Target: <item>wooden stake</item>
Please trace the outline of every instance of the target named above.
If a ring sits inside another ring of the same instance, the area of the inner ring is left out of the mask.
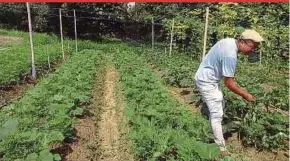
[[[154,21],[152,16],[152,51],[154,48]]]
[[[32,29],[31,20],[30,7],[28,2],[26,2],[28,15],[28,20],[29,30],[30,42],[31,54],[31,58],[32,72],[32,76],[35,80],[36,76],[36,70],[34,56],[34,49],[33,44]]]
[[[259,64],[261,67],[262,63],[262,53],[260,49],[260,64]],[[260,43],[260,45],[261,45],[261,44]]]
[[[206,48],[207,35],[208,21],[209,8],[207,6],[206,11],[206,20],[205,24],[204,39],[203,52],[202,59],[203,61],[204,56],[205,58]]]
[[[174,27],[174,20],[173,18],[172,25],[171,36],[170,45],[170,49],[169,54],[171,57],[172,49],[173,35]]]
[[[51,69],[50,60],[49,54],[48,51],[48,45],[46,43],[46,51],[48,59],[48,63],[49,71]]]
[[[62,22],[61,9],[59,9],[59,13],[60,23],[60,27],[61,39],[62,53],[63,61],[64,59],[64,50],[63,37],[62,26]]]
[[[76,54],[78,50],[77,41],[77,34],[76,21],[76,14],[74,9],[74,20],[75,34],[75,44]]]

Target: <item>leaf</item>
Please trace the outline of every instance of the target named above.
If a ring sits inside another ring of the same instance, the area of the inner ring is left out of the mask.
[[[206,159],[212,159],[219,156],[220,154],[220,150],[217,144],[208,144],[200,142],[196,141],[198,142],[195,142],[193,146],[194,146],[194,149],[198,154],[201,158]]]
[[[32,153],[28,155],[26,159],[28,161],[38,161],[38,155],[36,153]]]
[[[156,151],[153,155],[154,158],[157,158],[161,156],[162,154],[162,153],[157,151],[157,153]]]
[[[191,80],[187,78],[183,78],[180,82],[180,86],[183,87],[189,87],[192,83],[192,81]]]
[[[71,111],[71,114],[74,116],[82,116],[84,112],[85,111],[81,108],[77,107],[75,110]]]
[[[232,158],[229,156],[227,156],[223,158],[219,161],[232,161]]]
[[[11,133],[16,132],[17,130],[18,125],[18,121],[14,120],[9,120],[7,121],[6,121],[2,127],[1,129],[0,127],[0,139],[3,139]]]
[[[63,141],[65,137],[64,137],[62,133],[58,131],[52,131],[49,135],[49,143],[51,143],[57,141]]]
[[[57,161],[61,161],[62,158],[61,158],[60,154],[54,154],[54,160]]]
[[[54,101],[58,102],[64,99],[65,97],[61,95],[57,94],[58,95],[53,95],[55,96],[51,99]]]
[[[53,160],[54,158],[54,157],[52,153],[47,150],[44,150],[39,153],[39,157],[40,161],[55,161]]]
[[[240,26],[239,26],[237,27],[236,28],[236,32],[240,34],[246,30],[242,27]]]

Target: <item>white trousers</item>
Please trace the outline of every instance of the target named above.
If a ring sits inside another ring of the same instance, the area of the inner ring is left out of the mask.
[[[196,80],[196,85],[198,89],[202,96],[202,99],[206,104],[210,113],[209,118],[214,136],[215,136],[214,140],[217,145],[219,146],[221,151],[225,151],[226,150],[225,145],[225,141],[223,135],[222,126],[222,122],[224,103],[223,95],[221,89],[221,88],[218,83],[214,84],[210,84],[197,81]]]

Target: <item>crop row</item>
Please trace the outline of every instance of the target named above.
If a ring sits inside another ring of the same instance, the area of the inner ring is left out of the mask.
[[[8,161],[17,159],[30,161],[35,160],[47,160],[45,161],[61,160],[60,155],[51,153],[50,151],[55,144],[74,137],[73,131],[74,123],[74,116],[82,114],[83,109],[78,106],[82,103],[89,102],[91,97],[91,92],[94,79],[94,74],[99,63],[100,57],[100,52],[92,50],[85,50],[77,54],[76,54],[57,70],[56,71],[40,81],[35,88],[30,89],[22,99],[10,105],[3,108],[0,112],[0,153],[4,161]]]
[[[171,97],[165,89],[165,86],[159,78],[154,73],[154,71],[147,67],[145,61],[137,55],[134,51],[121,44],[118,48],[114,49],[116,66],[119,70],[120,74],[120,82],[124,91],[125,103],[125,115],[128,119],[128,125],[130,130],[129,137],[133,143],[132,151],[137,160],[187,160],[185,161],[211,159],[219,155],[219,149],[216,144],[209,144],[208,140],[211,136],[208,135],[210,130],[208,122],[201,116],[191,113],[187,107]]]
[[[8,84],[12,82],[17,82],[21,80],[21,76],[25,73],[29,73],[31,70],[31,52],[29,40],[28,33],[16,31],[9,31],[0,29],[0,35],[9,36],[17,37],[19,39],[16,41],[11,41],[11,39],[9,43],[2,44],[0,52],[0,69],[1,67],[0,75],[0,84]],[[33,36],[35,59],[35,64],[37,72],[44,69],[48,69],[48,59],[51,64],[51,66],[56,63],[56,61],[62,59],[61,44],[59,38],[54,35],[50,35],[41,33],[34,33]],[[73,46],[72,46],[74,42],[70,40],[66,40],[64,49],[65,55],[71,54],[73,50]]]

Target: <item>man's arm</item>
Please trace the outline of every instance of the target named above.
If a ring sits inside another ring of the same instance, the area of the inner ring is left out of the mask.
[[[255,98],[250,94],[246,91],[245,91],[239,87],[237,85],[236,80],[235,82],[234,77],[225,77],[224,80],[225,86],[230,89],[230,90],[236,94],[240,95],[242,97],[248,101],[251,102],[255,101]]]

